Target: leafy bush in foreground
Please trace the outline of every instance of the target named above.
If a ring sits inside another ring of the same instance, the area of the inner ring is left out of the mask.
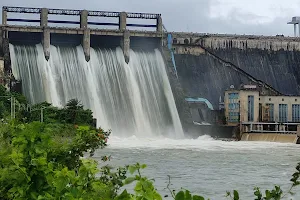
[[[110,180],[105,182],[95,176],[97,171],[97,162],[90,160],[81,159],[85,151],[93,151],[106,145],[105,139],[108,137],[109,133],[104,132],[100,129],[93,129],[86,127],[69,128],[69,132],[64,132],[64,127],[45,124],[38,122],[34,122],[29,124],[1,124],[0,137],[0,199],[72,199],[81,198],[94,199],[100,196],[104,199],[110,199],[114,195],[114,191],[115,184]],[[58,131],[62,131],[61,134],[52,134]],[[110,174],[104,174],[101,176],[110,176]]]

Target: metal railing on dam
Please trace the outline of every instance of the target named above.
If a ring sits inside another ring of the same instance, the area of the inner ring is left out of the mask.
[[[53,41],[54,34],[66,35],[73,36],[79,35],[87,62],[90,58],[91,37],[96,38],[93,36],[114,36],[114,40],[119,39],[118,45],[123,49],[124,56],[127,63],[129,62],[129,53],[131,45],[131,36],[143,38],[152,38],[155,42],[160,43],[163,35],[163,27],[161,14],[143,13],[121,12],[95,11],[62,9],[39,8],[19,7],[12,7],[4,6],[2,9],[2,24],[0,27],[0,57],[4,56],[5,60],[9,60],[9,48],[8,44],[12,41],[13,36],[17,37],[17,41],[24,42],[26,38],[33,38],[43,45],[45,57],[48,60],[50,56],[50,46]],[[24,16],[16,18],[12,18],[7,15],[11,13],[40,14],[39,19],[33,18],[25,18]],[[128,19],[134,19],[155,20],[156,24],[148,24],[128,23]],[[49,19],[48,15],[73,16],[79,16],[78,20],[67,20],[62,17],[58,19]],[[118,23],[106,22],[98,22],[98,18],[118,18]],[[154,28],[157,30],[128,30],[129,27],[144,28]],[[61,24],[80,25],[77,27],[71,27],[53,26],[53,24]],[[119,27],[116,29],[105,29],[104,26],[113,27]],[[11,24],[8,22],[16,22],[19,24]],[[27,25],[19,25],[25,22]],[[39,23],[38,27],[33,23]]]
[[[61,24],[80,24],[80,28],[87,27],[88,24],[93,25],[118,26],[120,30],[126,29],[127,26],[132,27],[152,27],[156,28],[158,32],[162,32],[162,25],[161,14],[145,13],[120,12],[98,11],[79,10],[63,9],[38,8],[22,7],[12,7],[4,6],[2,10],[2,24],[5,25],[9,22],[33,22],[40,23],[41,26],[46,26],[50,23]],[[8,13],[15,13],[40,14],[40,19],[35,19],[13,18],[8,18]],[[63,15],[80,16],[80,21],[58,20],[48,20],[48,15]],[[115,18],[119,18],[119,23],[97,22],[89,21],[87,17],[98,17]],[[140,19],[152,19],[156,20],[156,24],[139,24],[127,23],[127,18]]]

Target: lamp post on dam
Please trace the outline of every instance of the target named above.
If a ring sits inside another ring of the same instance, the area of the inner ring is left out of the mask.
[[[298,24],[299,31],[299,35],[298,35],[300,38],[300,17],[296,16],[294,17],[292,17],[292,21],[291,21],[286,24],[293,24],[294,26],[294,37],[297,37],[297,31],[296,28],[297,30],[297,26]]]
[[[50,47],[52,34],[61,34],[82,35],[81,43],[85,55],[86,61],[90,61],[91,35],[102,36],[114,36],[121,37],[119,45],[123,50],[125,61],[129,63],[129,56],[131,36],[137,37],[158,38],[162,38],[162,19],[160,14],[119,12],[96,11],[80,10],[59,9],[39,8],[15,7],[8,7],[4,6],[2,10],[2,25],[0,28],[0,54],[9,54],[8,48],[9,40],[9,33],[12,32],[41,33],[41,42],[43,46],[44,54],[47,61],[50,57]],[[10,18],[8,17],[8,13],[16,13],[39,14],[41,19]],[[49,15],[60,15],[79,16],[80,20],[76,21],[60,20],[53,20],[48,18]],[[91,21],[88,17],[95,17],[118,18],[118,22],[116,23],[99,22]],[[156,24],[139,24],[127,23],[128,19],[144,19],[155,20]],[[7,22],[19,22],[39,23],[39,26],[29,26],[11,25]],[[57,27],[51,26],[48,24],[78,24],[79,28],[63,27]],[[127,30],[128,27],[156,28],[156,31],[151,31]],[[89,27],[89,25],[97,26],[114,26],[119,28],[117,29],[94,29]]]

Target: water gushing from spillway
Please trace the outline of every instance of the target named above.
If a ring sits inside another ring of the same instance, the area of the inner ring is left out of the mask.
[[[29,100],[33,104],[45,101],[52,103],[55,106],[64,106],[68,100],[75,98],[79,99],[85,107],[92,110],[97,121],[97,125],[105,129],[111,129],[114,135],[127,137],[133,135],[140,137],[148,137],[165,136],[175,138],[179,138],[183,136],[182,128],[165,68],[164,62],[161,53],[157,50],[150,52],[138,52],[131,50],[129,65],[124,60],[123,53],[120,47],[114,50],[110,49],[91,49],[91,60],[86,63],[82,47],[59,47],[51,46],[51,55],[49,61],[45,60],[42,45],[33,46],[15,45],[10,44],[10,49],[12,64],[12,71],[15,78],[22,81],[22,89],[24,94]]]

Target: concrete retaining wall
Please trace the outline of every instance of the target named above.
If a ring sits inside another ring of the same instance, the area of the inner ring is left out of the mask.
[[[276,36],[265,36],[243,35],[209,34],[204,34],[182,33],[172,33],[174,39],[175,44],[201,44],[203,47],[213,49],[222,49],[235,48],[243,50],[249,49],[253,49],[270,50],[275,51],[282,50],[291,51],[295,50],[300,51],[300,38]]]
[[[244,133],[241,140],[244,141],[258,141],[273,142],[288,143],[292,143],[296,144],[297,142],[298,136],[295,134],[278,134],[254,133]]]

